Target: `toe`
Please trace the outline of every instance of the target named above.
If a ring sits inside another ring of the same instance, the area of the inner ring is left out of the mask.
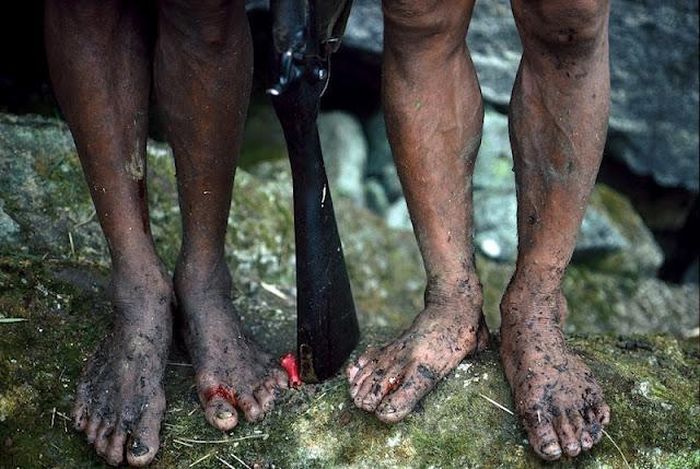
[[[591,437],[594,444],[598,443],[601,439],[603,435],[602,432],[602,427],[594,410],[591,409],[587,411],[586,418],[586,429]]]
[[[356,389],[353,399],[354,404],[358,407],[367,410],[363,405],[366,396],[376,391],[379,383],[385,375],[385,371],[380,366],[371,370],[371,372]]]
[[[95,441],[94,442],[96,451],[101,457],[105,457],[106,451],[108,447],[111,435],[113,431],[113,426],[110,422],[105,420],[101,424],[96,433]]]
[[[139,467],[149,464],[155,456],[159,448],[159,435],[161,422],[165,411],[165,398],[160,398],[150,402],[148,406],[141,415],[129,438],[126,452],[127,460],[130,465]]]
[[[255,422],[260,420],[264,417],[264,412],[255,398],[252,394],[242,394],[238,399],[237,404],[239,408],[243,411],[246,418],[249,422]]]
[[[602,403],[596,407],[595,413],[598,421],[601,425],[605,426],[610,423],[610,409],[608,405],[604,403]]]
[[[535,450],[543,459],[552,461],[560,458],[562,453],[561,449],[559,445],[556,441],[551,441],[544,444]]]
[[[354,380],[350,384],[350,392],[351,398],[355,399],[358,395],[360,391],[365,380],[370,376],[371,376],[375,368],[369,364],[362,368],[355,376]]]
[[[410,413],[418,402],[434,387],[440,377],[429,367],[423,364],[419,364],[414,366],[406,372],[400,385],[392,392],[385,397],[377,407],[375,413],[379,419],[387,423],[394,423],[400,421]]]
[[[282,393],[282,391],[276,380],[270,377],[265,380],[263,384],[266,390],[276,399],[280,397]]]
[[[357,358],[352,364],[350,364],[346,370],[346,372],[349,382],[353,383],[358,372],[368,364],[371,360],[374,353],[377,349],[371,346],[366,349],[364,353]]]
[[[82,401],[77,401],[72,412],[73,421],[74,427],[77,431],[83,431],[86,429],[88,421],[88,409],[86,404]]]
[[[588,431],[584,429],[581,434],[580,443],[581,441],[581,446],[584,451],[587,451],[591,449],[594,443],[592,438]]]
[[[559,437],[560,447],[567,456],[574,457],[580,453],[580,433],[576,431],[569,418],[563,415],[561,415],[555,419],[555,430]]]
[[[108,446],[104,455],[105,460],[111,465],[116,466],[122,463],[124,455],[125,446],[127,437],[125,427],[119,423],[115,428],[115,430],[112,435]]]
[[[274,395],[263,385],[257,388],[254,392],[254,396],[258,403],[264,413],[271,411],[274,406]]]
[[[237,425],[238,421],[237,413],[234,407],[231,403],[220,397],[215,397],[210,399],[205,409],[205,419],[214,427],[222,431],[227,431],[232,429]]]
[[[559,440],[553,426],[548,417],[541,413],[529,413],[523,420],[528,435],[528,439],[534,451],[541,457],[546,460],[555,460],[561,457],[562,451],[558,442]]]
[[[101,419],[95,416],[91,418],[87,424],[85,431],[88,443],[92,444],[95,440],[97,435],[97,431],[101,424]]]
[[[347,367],[345,371],[346,372],[346,376],[349,382],[352,382],[357,373],[360,369],[356,362],[357,361],[355,361],[350,364]]]
[[[277,367],[275,367],[270,371],[269,376],[273,381],[278,388],[287,389],[289,386],[289,377],[285,371]]]

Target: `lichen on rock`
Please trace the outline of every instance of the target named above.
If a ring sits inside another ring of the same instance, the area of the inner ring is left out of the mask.
[[[0,319],[19,318],[21,322],[0,322],[0,467],[92,467],[101,463],[67,419],[80,368],[109,326],[110,311],[104,289],[109,260],[66,126],[54,120],[1,116],[0,121],[0,204],[20,229],[16,239],[0,238]],[[153,467],[214,467],[241,465],[236,458],[254,467],[536,467],[542,465],[526,444],[525,434],[516,419],[484,398],[514,408],[495,350],[486,351],[474,360],[467,360],[451,373],[405,422],[390,426],[353,407],[343,376],[286,393],[272,414],[257,426],[243,422],[231,432],[221,433],[206,425],[194,392],[191,367],[177,340],[165,377],[168,408],[162,432],[162,448]],[[674,291],[645,276],[595,270],[582,263],[569,270],[565,287],[573,311],[570,328],[579,334],[594,332],[607,335],[577,335],[568,340],[599,378],[614,415],[608,431],[632,467],[692,467],[700,464],[699,352],[696,341],[648,334],[666,322],[678,322],[690,329],[695,322],[692,304],[698,289]],[[276,355],[294,349],[295,309],[293,222],[288,164],[265,162],[252,172],[238,170],[227,238],[227,258],[234,270],[237,307],[247,328]],[[363,331],[362,346],[381,343],[408,325],[422,303],[423,276],[418,252],[411,234],[393,231],[377,216],[338,197],[336,205],[343,245]],[[171,153],[165,144],[149,143],[149,196],[154,234],[160,253],[171,268],[179,248],[180,226]],[[488,320],[496,326],[499,297],[511,268],[480,257],[477,264],[486,290]],[[625,467],[621,453],[607,438],[591,452],[575,459],[576,467]],[[616,308],[629,302],[640,309],[627,317]],[[664,287],[669,289],[667,300],[652,301]],[[632,325],[621,337],[610,332],[624,329],[623,320]],[[639,317],[654,315],[659,319],[644,323]]]

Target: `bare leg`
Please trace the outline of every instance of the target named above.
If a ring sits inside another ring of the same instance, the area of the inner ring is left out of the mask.
[[[374,412],[382,421],[395,422],[404,418],[424,395],[465,357],[486,345],[489,334],[482,316],[482,291],[475,270],[472,243],[472,217],[471,178],[481,135],[483,108],[476,75],[464,43],[474,0],[447,2],[424,0],[408,1],[384,0],[385,44],[383,68],[383,95],[389,137],[428,277],[424,309],[405,333],[381,349],[370,349],[348,368],[351,395],[358,407]]]
[[[544,459],[558,459],[562,453],[572,456],[590,448],[601,436],[602,427],[609,422],[609,409],[603,400],[602,391],[581,359],[567,349],[559,322],[567,305],[560,288],[562,277],[572,255],[578,230],[599,166],[606,134],[609,94],[607,23],[609,7],[608,0],[567,1],[563,0],[513,0],[513,9],[524,47],[524,52],[511,103],[510,125],[518,191],[519,254],[515,273],[502,301],[501,354],[506,374],[511,385],[517,410],[527,431],[532,448]]]
[[[154,249],[149,226],[146,194],[145,163],[148,99],[150,84],[150,49],[148,44],[147,17],[134,2],[110,1],[69,1],[51,0],[46,2],[46,46],[55,93],[71,128],[100,222],[109,246],[112,259],[112,300],[114,308],[113,330],[90,360],[78,386],[74,413],[76,428],[86,433],[88,440],[110,464],[121,464],[126,447],[126,458],[131,465],[144,465],[152,460],[159,446],[159,429],[165,406],[162,378],[171,338],[171,309],[172,289]]]
[[[184,333],[196,372],[197,389],[208,422],[221,430],[233,429],[238,420],[235,407],[239,407],[250,421],[258,420],[271,409],[277,388],[287,384],[286,376],[258,346],[242,334],[238,318],[231,304],[231,277],[224,259],[224,245],[236,159],[239,151],[251,84],[252,64],[252,45],[243,1],[164,1],[159,4],[159,38],[156,46],[155,88],[159,105],[163,112],[167,134],[174,151],[176,162],[180,203],[183,220],[183,244],[175,274],[175,287],[185,328]]]

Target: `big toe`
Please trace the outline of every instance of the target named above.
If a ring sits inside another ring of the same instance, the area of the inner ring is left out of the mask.
[[[139,467],[149,464],[155,456],[159,448],[159,435],[161,422],[165,411],[165,400],[164,398],[151,402],[141,415],[139,420],[129,438],[126,452],[127,460],[130,465]]]
[[[111,439],[103,457],[104,457],[108,464],[115,466],[121,464],[123,460],[125,447],[127,436],[125,429],[123,425],[118,425],[114,433],[112,434]]]
[[[540,415],[527,417],[524,420],[528,435],[528,439],[534,451],[541,457],[546,460],[556,460],[560,458],[562,454],[562,450],[560,445],[558,436],[551,422]]]
[[[237,413],[233,405],[222,398],[213,398],[206,404],[205,411],[205,419],[214,427],[222,431],[227,431],[232,429],[237,425],[238,421]]]

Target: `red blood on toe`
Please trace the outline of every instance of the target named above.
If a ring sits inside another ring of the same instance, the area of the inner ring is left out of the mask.
[[[220,397],[232,404],[234,406],[236,406],[236,399],[233,391],[221,385],[209,388],[204,392],[206,402],[209,402],[212,398],[216,397]]]
[[[302,382],[300,376],[298,363],[296,357],[293,353],[287,353],[280,358],[280,364],[287,374],[289,379],[289,383],[291,387],[297,387],[301,386]]]

